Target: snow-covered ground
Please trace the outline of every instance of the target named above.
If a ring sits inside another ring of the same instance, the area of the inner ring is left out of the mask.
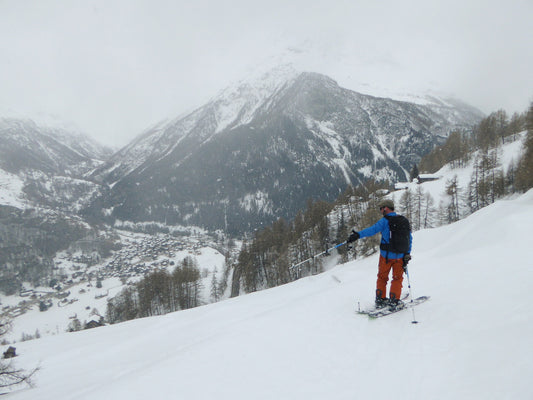
[[[22,389],[7,396],[14,399],[88,399],[96,396],[105,399],[185,398],[206,399],[324,399],[385,398],[412,399],[533,398],[528,379],[532,372],[533,317],[527,293],[533,266],[523,251],[533,220],[533,190],[522,196],[500,201],[454,224],[435,229],[416,232],[410,271],[413,295],[431,295],[431,300],[413,309],[374,321],[354,313],[357,307],[367,307],[373,300],[377,260],[375,256],[334,267],[335,256],[326,260],[327,272],[276,288],[185,311],[74,333],[65,333],[72,316],[83,322],[95,317],[93,309],[104,315],[107,300],[124,287],[118,278],[104,279],[100,289],[83,281],[70,287],[69,303],[59,304],[57,299],[48,311],[40,312],[37,305],[14,320],[13,330],[7,337],[18,350],[13,365],[29,369],[39,366],[34,389]],[[448,180],[457,174],[459,187],[466,189],[473,170],[470,165],[460,169],[445,167],[436,173],[442,179],[422,184],[423,189],[432,195],[436,205],[446,200],[445,187]],[[206,270],[203,298],[208,303],[211,276],[215,268],[221,274],[224,257],[215,250],[205,247],[193,254],[202,270]],[[4,175],[0,183],[0,195],[5,195],[2,204],[23,205],[16,177]],[[521,133],[520,139],[503,147],[499,158],[505,171],[511,161],[518,159],[525,134]],[[20,296],[3,296],[2,306],[19,304]],[[38,329],[42,339],[18,343],[22,334],[34,335]],[[143,240],[144,235],[122,232],[132,244]],[[176,264],[191,253],[186,250],[174,253],[172,260]],[[76,268],[63,259],[63,266],[68,272]],[[390,195],[398,202],[403,190]],[[406,184],[414,191],[417,184]],[[410,324],[415,317],[419,324]]]
[[[85,280],[74,284],[65,289],[71,294],[63,300],[53,299],[53,305],[45,312],[40,311],[38,302],[34,302],[33,306],[25,313],[13,319],[12,324],[12,330],[4,337],[11,342],[20,341],[23,335],[40,336],[56,335],[67,331],[72,321],[76,318],[83,324],[93,319],[98,321],[99,316],[105,316],[108,299],[113,297],[125,287],[124,283],[117,277],[111,277],[101,280],[102,288],[96,288],[96,281],[89,282]],[[201,302],[210,303],[211,281],[215,272],[218,280],[222,278],[224,263],[224,256],[216,250],[210,247],[204,247],[193,252],[189,250],[178,251],[170,258],[165,258],[173,262],[173,266],[167,266],[170,272],[186,257],[191,257],[196,260],[202,273],[202,289],[200,294]],[[17,295],[11,296],[0,296],[0,307],[15,306],[28,298]],[[32,288],[35,294],[46,296],[47,293],[58,293],[53,289],[46,286],[41,288]],[[62,265],[67,273],[73,273],[76,263],[62,259]],[[141,240],[146,235],[129,233],[132,240]],[[87,270],[98,271],[103,265],[95,265]],[[133,282],[141,278],[137,276],[127,280]]]
[[[446,192],[446,186],[451,179],[456,178],[460,197],[464,197],[469,185],[474,169],[475,154],[464,167],[458,168],[452,168],[449,163],[432,175],[440,179],[426,182],[420,185],[425,193],[429,193],[433,198],[435,207],[438,207],[440,203],[448,204],[450,200]],[[499,164],[499,168],[506,174],[510,165],[518,162],[522,154],[523,146],[527,133],[528,132],[524,131],[516,135],[513,142],[511,137],[505,138],[508,142],[503,145],[497,150]],[[410,190],[414,193],[419,185],[413,182],[399,184],[399,186]],[[388,196],[396,202],[399,202],[403,194],[403,190],[398,190]],[[463,215],[468,210],[462,210]]]
[[[415,316],[408,310],[376,320],[354,313],[359,302],[363,308],[373,301],[377,260],[375,256],[335,267],[324,273],[271,289],[188,310],[75,333],[66,333],[17,344],[16,367],[41,367],[34,379],[35,387],[12,393],[7,397],[14,400],[99,399],[119,400],[183,398],[200,399],[450,399],[533,399],[533,388],[529,382],[533,369],[533,315],[529,292],[533,269],[524,249],[533,224],[533,190],[518,198],[499,201],[454,224],[415,233],[413,255],[410,270],[412,291],[415,296],[430,295],[431,300],[414,308]],[[420,323],[411,324],[413,317]]]
[[[3,205],[16,207],[22,209],[26,208],[26,202],[23,195],[23,182],[18,176],[5,171],[0,168],[0,204]]]

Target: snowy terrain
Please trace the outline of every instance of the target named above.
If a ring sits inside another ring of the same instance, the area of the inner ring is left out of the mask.
[[[13,206],[22,209],[26,208],[26,202],[24,199],[23,191],[22,191],[24,183],[18,176],[2,170],[0,168],[0,205]]]
[[[105,275],[105,265],[109,259],[87,268],[85,264],[71,261],[82,253],[67,256],[67,252],[60,252],[54,262],[62,267],[62,273],[71,276],[79,276],[74,282],[63,289],[66,296],[59,301],[57,291],[49,287],[32,288],[28,283],[26,289],[33,294],[39,296],[30,309],[12,320],[12,330],[6,335],[6,339],[13,343],[21,340],[22,336],[46,336],[60,334],[66,332],[74,319],[78,319],[83,324],[92,320],[98,321],[100,316],[105,316],[108,299],[113,297],[126,287],[118,276]],[[147,271],[152,271],[158,268],[167,268],[170,272],[186,257],[192,257],[197,263],[202,275],[200,299],[204,303],[211,302],[210,296],[211,282],[215,273],[219,281],[223,275],[224,255],[210,247],[199,247],[193,251],[191,247],[187,245],[187,249],[175,252],[171,257],[161,256],[146,264]],[[9,307],[13,310],[18,310],[17,306],[30,299],[20,295],[6,296],[0,295],[0,302],[2,309]],[[131,243],[141,243],[147,235],[121,232],[121,236],[128,236]],[[101,282],[102,288],[96,287],[96,279],[91,280],[86,278],[89,274],[95,276],[107,276]],[[50,306],[48,310],[44,312],[40,311],[38,299],[42,296],[42,300],[49,302]],[[142,277],[143,273],[133,275],[127,279],[127,283],[133,283]],[[141,260],[132,260],[132,266]]]
[[[448,163],[432,176],[440,178],[433,181],[425,182],[421,185],[422,189],[431,195],[435,202],[435,206],[439,206],[441,202],[445,204],[449,204],[449,196],[446,195],[446,186],[451,179],[457,178],[457,184],[459,191],[459,196],[462,197],[466,192],[474,170],[474,162],[476,153],[475,152],[470,161],[464,167],[458,168],[452,168]],[[501,146],[498,150],[499,169],[506,173],[511,164],[516,164],[521,157],[524,142],[527,133],[524,131],[516,135],[514,142],[509,136],[507,143]],[[414,182],[404,183],[400,183],[399,186],[406,188],[414,192],[419,185]],[[399,201],[403,193],[403,190],[397,190],[389,196],[395,201]],[[465,207],[461,203],[460,208]],[[460,212],[464,214],[466,210]]]
[[[515,199],[500,201],[454,224],[435,229],[416,232],[410,272],[412,291],[415,296],[430,295],[431,300],[415,308],[415,316],[408,310],[375,321],[355,313],[356,305],[367,306],[373,299],[376,269],[376,256],[335,267],[324,273],[272,289],[189,310],[76,333],[57,335],[17,344],[16,366],[28,368],[39,366],[34,389],[25,389],[8,395],[9,399],[112,399],[117,400],[182,398],[219,399],[389,399],[525,399],[533,397],[533,390],[529,381],[533,368],[531,355],[533,327],[529,288],[533,275],[532,263],[523,257],[523,244],[533,222],[533,194],[533,190]],[[420,323],[411,324],[413,317]]]
[[[84,322],[105,313],[105,302],[123,287],[118,277],[105,279],[100,290],[84,281],[70,287],[70,302],[40,312],[37,305],[14,320],[14,327],[8,338],[18,351],[13,365],[30,370],[38,365],[33,388],[16,388],[7,398],[18,399],[88,399],[96,396],[103,399],[187,398],[204,399],[322,399],[387,398],[412,399],[533,398],[533,391],[526,378],[532,374],[533,314],[529,305],[528,286],[533,276],[532,263],[522,257],[524,238],[528,238],[533,218],[533,194],[532,190],[524,195],[499,201],[454,224],[414,233],[413,260],[410,265],[411,291],[414,296],[429,295],[431,300],[415,308],[374,321],[355,313],[355,309],[368,307],[373,302],[377,255],[334,267],[336,256],[325,260],[327,272],[276,288],[185,311],[74,333],[65,333],[72,316]],[[454,170],[446,166],[435,174],[441,179],[421,185],[438,203],[446,198],[444,193],[447,180],[457,175],[460,188],[466,188],[472,172],[472,166]],[[207,302],[212,271],[222,272],[223,256],[214,249],[202,248],[194,254],[201,269],[207,269],[203,298]],[[519,158],[524,133],[501,149],[500,160],[503,169]],[[3,194],[12,197],[13,205],[18,206],[16,179],[6,178]],[[17,304],[22,298],[18,296],[3,296],[2,307]],[[19,342],[22,334],[33,335],[38,329],[41,339]],[[141,242],[144,235],[123,232],[132,243]],[[66,271],[75,271],[76,265],[60,257]],[[191,252],[176,252],[173,258],[175,264]],[[392,196],[397,202],[403,191],[397,191]]]

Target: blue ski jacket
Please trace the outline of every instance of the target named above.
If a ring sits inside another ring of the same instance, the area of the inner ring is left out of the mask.
[[[384,217],[379,220],[373,225],[358,232],[360,238],[369,237],[381,232],[382,236],[381,243],[384,244],[388,244],[390,241],[390,229],[388,220]],[[399,259],[403,258],[404,254],[402,253],[396,253],[384,250],[380,250],[380,254],[384,257],[390,259]],[[412,244],[412,235],[410,232],[409,249],[409,253],[411,252]],[[392,212],[387,215],[392,216],[398,215],[394,212]]]

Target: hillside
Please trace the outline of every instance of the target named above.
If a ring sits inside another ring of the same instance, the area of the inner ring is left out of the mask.
[[[533,275],[523,259],[523,242],[533,223],[533,194],[532,190],[518,198],[499,201],[454,224],[435,229],[416,232],[410,273],[413,295],[431,295],[431,300],[415,309],[417,324],[410,324],[414,314],[406,311],[374,321],[354,313],[357,303],[364,307],[373,300],[376,269],[376,256],[335,267],[324,273],[272,289],[194,309],[71,334],[64,334],[17,344],[16,366],[41,367],[35,379],[35,387],[10,394],[9,399],[112,399],[116,400],[182,398],[209,399],[321,399],[388,398],[413,399],[532,398],[533,390],[529,383],[533,362],[529,356],[533,326],[528,287]]]
[[[291,219],[312,197],[332,201],[350,184],[357,185],[372,177],[381,180],[405,179],[406,172],[437,144],[441,143],[453,130],[469,130],[483,117],[480,112],[456,102],[423,105],[364,95],[341,87],[333,79],[317,73],[273,70],[257,79],[229,88],[190,114],[156,126],[148,130],[94,171],[92,178],[110,187],[87,212],[95,218],[110,217],[125,221],[157,221],[172,225],[194,225],[213,230],[220,229],[236,235],[252,231],[281,217]]]
[[[147,273],[158,268],[165,268],[171,271],[188,255],[194,254],[202,271],[208,271],[202,278],[203,292],[201,298],[203,305],[212,302],[211,289],[213,278],[220,282],[224,276],[224,256],[217,249],[222,250],[209,236],[196,231],[189,237],[176,237],[166,234],[145,234],[116,230],[99,233],[99,237],[90,237],[71,247],[69,251],[58,252],[52,261],[56,268],[55,273],[61,289],[48,286],[48,281],[42,286],[33,288],[28,282],[13,296],[0,296],[2,312],[15,317],[12,331],[7,336],[8,341],[19,341],[24,336],[28,337],[37,333],[41,336],[47,336],[66,331],[75,318],[83,324],[97,318],[95,310],[101,315],[105,315],[107,300],[118,294],[121,290]],[[446,184],[452,177],[457,176],[461,197],[467,189],[468,183],[473,172],[473,161],[460,168],[451,168],[448,164],[435,174],[441,179],[417,185],[416,183],[402,184],[414,192],[421,189],[431,197],[436,205],[442,204],[444,208],[450,200],[446,192]],[[517,135],[514,142],[509,141],[499,149],[500,164],[505,171],[513,159],[517,159],[521,153],[525,136],[525,132]],[[93,248],[107,248],[113,243],[112,247],[117,247],[108,256],[94,258]],[[390,197],[400,204],[405,191],[398,190],[391,193]],[[339,211],[335,209],[329,215],[331,226],[335,227]],[[45,313],[39,310],[40,300],[50,305]],[[0,238],[12,238],[12,228],[8,228]],[[101,281],[103,288],[96,288],[95,284],[97,280]],[[229,296],[231,288],[227,288],[223,297]],[[230,272],[229,277],[233,281],[236,275]],[[469,215],[468,210],[464,209],[462,215]],[[435,210],[434,217],[439,213]],[[361,250],[356,256],[361,256]],[[316,253],[311,252],[306,257]]]
[[[31,120],[25,119],[4,118],[0,116],[0,169],[12,173],[18,173],[26,171],[38,171],[45,174],[79,177],[88,172],[100,164],[111,155],[111,150],[97,143],[87,136],[79,133],[67,131],[63,129],[40,126]]]

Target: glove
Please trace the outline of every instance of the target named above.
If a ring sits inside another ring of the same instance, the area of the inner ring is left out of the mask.
[[[350,235],[345,242],[350,243],[354,242],[360,238],[360,235],[354,230],[353,229]]]
[[[409,263],[409,262],[411,259],[412,258],[410,254],[405,254],[403,258],[404,267],[405,266]]]

